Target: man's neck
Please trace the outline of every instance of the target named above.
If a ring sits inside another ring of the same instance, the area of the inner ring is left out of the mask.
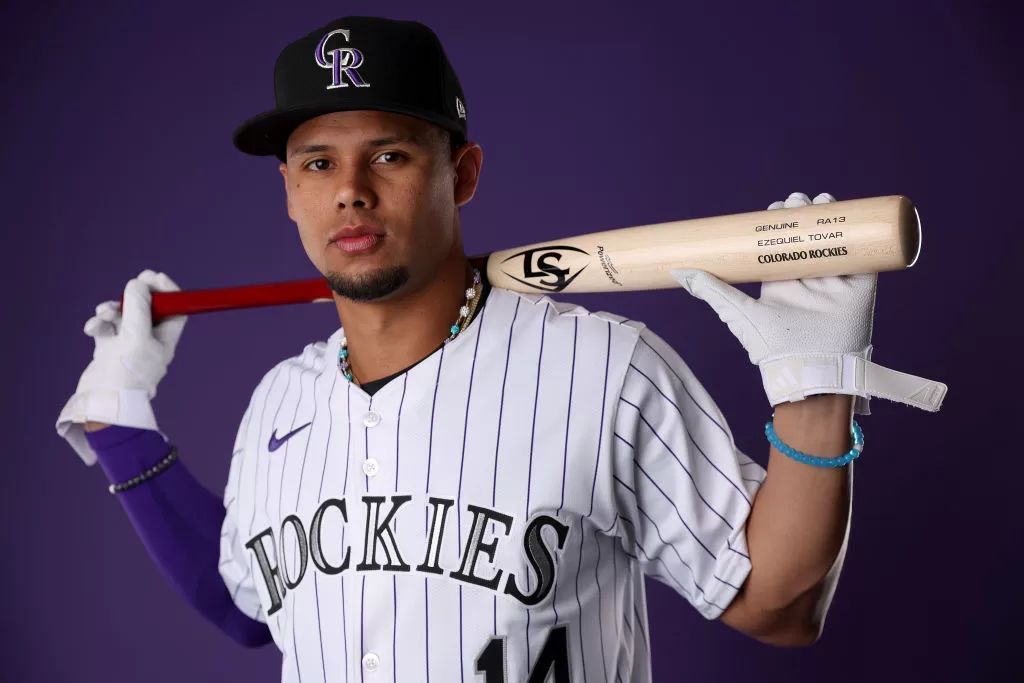
[[[462,254],[446,262],[433,280],[425,286],[398,299],[381,302],[358,303],[336,297],[336,304],[347,338],[350,365],[357,380],[363,383],[389,376],[413,365],[435,351],[448,335],[451,326],[458,316],[459,309],[465,302],[465,291],[469,285],[470,266]]]

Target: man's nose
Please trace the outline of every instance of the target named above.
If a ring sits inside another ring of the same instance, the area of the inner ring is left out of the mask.
[[[370,181],[369,172],[363,168],[351,166],[339,172],[335,200],[340,208],[364,208],[371,209],[375,206],[376,198]]]

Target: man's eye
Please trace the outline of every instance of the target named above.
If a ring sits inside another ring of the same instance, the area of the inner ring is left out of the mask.
[[[375,161],[378,162],[382,162],[386,165],[389,165],[395,163],[401,159],[403,155],[397,152],[384,152],[377,157]]]
[[[306,164],[306,168],[309,169],[319,171],[327,170],[330,165],[330,161],[326,159],[314,159]]]

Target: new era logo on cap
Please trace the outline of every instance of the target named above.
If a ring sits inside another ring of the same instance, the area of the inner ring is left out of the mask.
[[[466,110],[462,100],[458,97],[455,98],[456,104],[456,108],[458,116],[462,119],[466,119]]]

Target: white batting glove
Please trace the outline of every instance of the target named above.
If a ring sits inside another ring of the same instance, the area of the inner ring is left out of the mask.
[[[85,323],[84,333],[96,341],[93,359],[80,378],[75,393],[66,403],[56,423],[57,432],[69,442],[87,465],[95,464],[96,458],[84,435],[84,422],[93,422],[155,430],[159,430],[150,403],[156,394],[159,382],[166,374],[186,322],[187,316],[170,317],[153,326],[151,314],[152,291],[169,292],[181,289],[166,274],[145,270],[126,284],[124,291],[123,314],[117,301],[108,301],[97,306],[95,315]]]
[[[870,415],[869,398],[875,396],[901,402],[930,411],[938,410],[946,391],[945,385],[918,377],[893,371],[871,362],[873,318],[877,280],[875,273],[766,282],[762,284],[760,298],[755,299],[707,272],[693,269],[674,269],[671,274],[689,293],[710,305],[748,352],[751,362],[759,366],[765,390],[771,405],[800,400],[814,394],[847,394],[856,396],[855,413]],[[805,193],[793,193],[786,200],[772,203],[768,210],[811,205],[812,201]],[[837,201],[832,195],[823,192],[813,199],[814,205]]]

